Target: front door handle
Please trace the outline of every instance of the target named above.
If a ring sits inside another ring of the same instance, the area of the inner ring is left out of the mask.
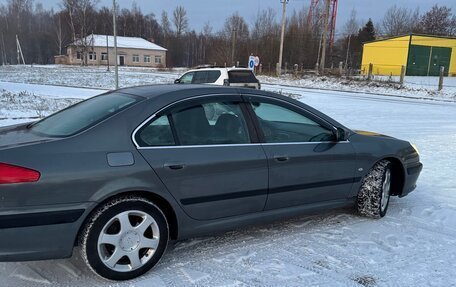
[[[285,162],[289,160],[289,157],[287,156],[281,155],[283,156],[274,156],[274,159],[278,162]]]
[[[163,165],[165,166],[163,167],[173,170],[179,170],[184,168],[185,166],[184,164],[178,163],[167,163]]]

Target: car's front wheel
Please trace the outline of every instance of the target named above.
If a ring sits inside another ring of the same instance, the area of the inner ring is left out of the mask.
[[[374,166],[363,179],[361,185],[357,198],[357,210],[361,215],[376,218],[380,218],[386,215],[389,203],[390,197],[392,173],[391,170],[391,163],[387,160],[382,160],[374,165]]]
[[[104,204],[95,211],[86,225],[80,237],[81,255],[90,268],[97,274],[105,278],[113,280],[128,280],[139,276],[150,270],[159,260],[165,251],[168,241],[168,226],[166,218],[162,212],[155,204],[141,197],[119,197]]]

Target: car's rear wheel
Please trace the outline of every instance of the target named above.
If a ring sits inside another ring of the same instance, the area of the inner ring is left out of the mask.
[[[143,198],[137,197],[119,197],[108,202],[95,211],[84,228],[80,238],[81,254],[89,267],[97,274],[105,278],[113,280],[128,280],[139,276],[150,270],[159,260],[165,251],[168,241],[168,226],[166,218],[160,209],[153,203]]]
[[[357,198],[357,210],[361,215],[376,218],[380,218],[386,215],[389,203],[391,187],[392,172],[391,171],[391,163],[387,160],[382,160],[374,165],[374,166],[363,179],[361,185]]]

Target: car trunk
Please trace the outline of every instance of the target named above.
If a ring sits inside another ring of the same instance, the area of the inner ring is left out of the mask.
[[[24,145],[39,143],[55,140],[55,138],[48,137],[31,132],[28,128],[29,123],[24,123],[26,124],[21,124],[10,126],[0,128],[0,150],[7,149],[12,147],[16,147]]]

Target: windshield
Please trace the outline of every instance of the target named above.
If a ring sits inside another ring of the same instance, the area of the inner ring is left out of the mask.
[[[67,108],[41,120],[30,127],[31,130],[52,137],[63,137],[73,135],[94,125],[124,109],[141,100],[142,98],[117,92],[109,93],[94,97]]]

